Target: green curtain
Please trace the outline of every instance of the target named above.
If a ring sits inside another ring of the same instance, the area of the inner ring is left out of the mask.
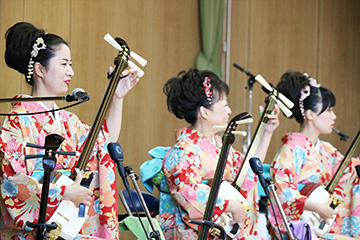
[[[195,68],[202,70],[209,70],[215,72],[222,79],[222,71],[221,66],[219,62],[219,57],[223,31],[223,22],[224,16],[225,0],[199,0],[200,16],[201,37],[202,41],[202,50],[197,56],[195,62]]]

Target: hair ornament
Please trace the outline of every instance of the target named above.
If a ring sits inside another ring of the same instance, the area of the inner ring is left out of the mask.
[[[310,86],[319,88],[321,85],[317,83],[317,80],[311,77],[306,73],[304,73],[304,77],[305,75],[309,80],[309,82]]]
[[[317,83],[316,79],[312,78],[306,73],[304,73],[304,76],[308,78],[310,86],[308,85],[304,86],[304,88],[302,88],[300,92],[299,105],[300,111],[304,119],[305,119],[304,101],[310,94],[310,90],[312,86],[313,87],[319,88],[320,86],[321,85]]]
[[[210,79],[209,77],[205,77],[203,84],[204,88],[204,92],[206,96],[209,103],[210,105],[211,103],[212,97],[211,86]]]
[[[33,58],[37,57],[39,50],[46,49],[46,46],[42,37],[38,37],[36,40],[36,41],[33,46],[33,49],[30,54],[30,58],[28,68],[28,74],[26,78],[27,82],[30,83],[32,74],[33,74],[34,70],[34,63]]]

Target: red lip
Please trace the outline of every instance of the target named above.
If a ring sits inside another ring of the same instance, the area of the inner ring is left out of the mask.
[[[71,80],[67,80],[64,82],[68,85],[69,85]]]

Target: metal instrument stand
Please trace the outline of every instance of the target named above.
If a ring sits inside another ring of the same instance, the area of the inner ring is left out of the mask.
[[[116,164],[118,169],[119,174],[123,181],[124,186],[128,193],[133,206],[135,206],[130,190],[129,182],[127,180],[127,176],[129,176],[131,180],[141,204],[150,225],[152,231],[151,231],[148,236],[140,217],[139,218],[141,224],[143,228],[144,232],[148,239],[153,238],[157,240],[160,240],[160,233],[156,228],[151,217],[151,215],[148,209],[145,201],[142,195],[138,185],[136,181],[138,177],[132,170],[131,166],[124,167],[123,162],[124,155],[121,147],[119,143],[108,143],[108,151],[110,156]]]
[[[37,230],[36,236],[36,240],[47,240],[46,232],[57,228],[57,223],[45,224],[46,217],[47,205],[47,201],[49,190],[51,172],[54,170],[56,164],[56,160],[55,156],[56,152],[56,148],[57,150],[64,139],[64,138],[59,135],[55,134],[51,134],[45,137],[45,143],[44,147],[39,147],[45,149],[45,153],[43,157],[44,178],[41,197],[40,208],[38,223],[32,223],[27,220],[26,225]]]

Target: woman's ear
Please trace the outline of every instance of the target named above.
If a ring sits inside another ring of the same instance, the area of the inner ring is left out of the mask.
[[[201,106],[199,110],[199,112],[200,116],[204,119],[208,119],[209,118],[208,109],[203,106]]]
[[[39,77],[43,77],[43,76],[45,69],[39,62],[35,62],[34,65],[34,75],[35,75]]]
[[[318,114],[313,111],[310,109],[309,109],[305,111],[305,119],[307,119],[311,121],[315,118]]]

